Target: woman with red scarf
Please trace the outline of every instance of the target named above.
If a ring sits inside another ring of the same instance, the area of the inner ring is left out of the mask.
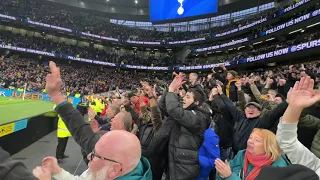
[[[237,155],[229,162],[224,162],[216,158],[215,165],[217,172],[217,179],[240,180],[255,180],[259,174],[261,170],[261,168],[265,166],[282,167],[289,165],[289,163],[281,154],[280,148],[277,142],[275,134],[268,130],[255,128],[251,134],[247,142],[247,149],[245,150],[239,151]]]

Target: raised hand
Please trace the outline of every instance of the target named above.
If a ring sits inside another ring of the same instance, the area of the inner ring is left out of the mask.
[[[55,174],[59,174],[60,173],[62,169],[59,166],[56,158],[51,156],[47,157],[42,160],[42,168],[46,170],[55,175]]]
[[[214,75],[216,73],[213,67],[211,70],[213,73]]]
[[[96,116],[96,114],[92,108],[88,108],[88,115],[91,120],[95,118],[94,117]]]
[[[290,64],[289,69],[293,69],[293,65],[291,65]]]
[[[217,88],[218,92],[220,95],[224,93],[223,92],[222,88],[218,83]]]
[[[265,82],[269,85],[273,84],[274,80],[273,82],[273,79],[269,78],[267,78],[267,82]]]
[[[143,88],[143,89],[149,97],[153,96],[156,97],[156,95],[155,90],[156,86],[155,84],[154,88],[151,87],[148,82],[140,82]]]
[[[90,120],[90,125],[94,133],[98,132],[101,128],[99,128],[99,122],[98,124],[97,120],[92,120],[91,122]]]
[[[141,95],[142,97],[142,92],[140,88],[137,88],[136,96],[140,97]]]
[[[298,80],[295,84],[293,88],[292,87],[288,93],[287,103],[288,102],[290,106],[293,106],[302,109],[306,108],[314,104],[319,101],[320,101],[320,95],[319,91],[316,91],[312,88],[314,88],[314,80],[308,76],[306,77],[301,78],[300,83]]]
[[[209,101],[210,100],[211,101],[213,101],[214,97],[214,96],[218,94],[218,89],[217,88],[213,88],[210,93]]]
[[[280,79],[279,82],[279,86],[284,86],[286,84],[286,80],[284,79]]]
[[[50,97],[52,97],[57,95],[61,95],[61,92],[62,80],[60,76],[60,70],[53,61],[50,61],[49,65],[51,73],[46,76],[46,91]]]
[[[124,95],[121,95],[121,104],[126,105],[128,105],[130,102],[128,98]]]
[[[218,173],[221,177],[226,178],[230,177],[232,174],[232,172],[229,164],[227,160],[225,162],[221,161],[223,160],[217,159],[215,161],[215,166]]]
[[[252,85],[256,84],[255,83],[254,79],[252,78],[249,79],[249,84]]]
[[[185,83],[184,78],[186,77],[185,74],[181,74],[177,75],[169,86],[169,92],[174,92],[178,89]]]

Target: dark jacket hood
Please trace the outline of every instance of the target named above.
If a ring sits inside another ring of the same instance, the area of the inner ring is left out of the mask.
[[[31,172],[32,171],[29,171],[23,163],[18,161],[13,160],[10,158],[10,154],[4,150],[0,147],[0,179],[3,180],[35,180],[38,178],[35,178]]]

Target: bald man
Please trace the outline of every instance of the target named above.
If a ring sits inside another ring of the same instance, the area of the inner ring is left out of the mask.
[[[100,130],[106,131],[115,130],[124,130],[130,132],[132,131],[132,117],[130,113],[125,111],[120,111],[122,112],[119,112],[110,120],[111,122],[107,124],[103,124],[100,128]],[[95,117],[90,123],[91,126],[94,131],[97,130],[97,131],[99,130],[95,128],[99,128],[98,125],[99,124],[101,125],[103,121],[104,120],[98,119],[95,125],[94,122],[95,120],[96,122],[97,116],[95,116]],[[84,158],[85,163],[88,165],[89,161],[89,160],[85,158],[87,157],[88,153],[84,152],[86,151],[81,150],[81,152]],[[93,116],[95,115],[91,113],[94,113],[92,109],[89,109],[88,114],[92,114],[90,115]],[[100,118],[99,116],[98,118]]]
[[[49,65],[51,73],[46,76],[46,89],[48,94],[52,99],[52,101],[58,106],[54,109],[60,116],[77,143],[79,144],[84,151],[92,156],[89,165],[91,171],[88,171],[89,175],[99,175],[99,173],[106,173],[106,177],[105,180],[126,177],[125,179],[139,179],[143,180],[152,179],[152,174],[150,169],[150,165],[147,159],[146,159],[140,155],[134,158],[130,155],[127,156],[127,153],[131,153],[134,149],[128,149],[124,148],[118,151],[122,154],[117,153],[115,158],[121,158],[119,159],[110,159],[114,156],[107,150],[108,154],[103,152],[103,148],[115,148],[109,150],[114,150],[118,147],[122,147],[122,139],[116,139],[113,135],[112,131],[101,137],[101,142],[99,135],[93,132],[91,126],[83,120],[83,115],[64,99],[60,91],[62,85],[62,81],[60,75],[60,68],[57,67],[55,63],[51,61]],[[124,132],[117,135],[130,136],[128,137],[122,137],[128,145],[131,148],[135,145],[130,145],[127,141],[133,135],[128,132],[122,131]],[[48,171],[46,167],[39,167],[34,170],[37,176],[36,172],[43,172]],[[126,176],[128,175],[137,177],[139,178],[131,178]],[[136,158],[140,159],[139,163],[136,164]],[[122,158],[128,158],[125,162]],[[102,179],[104,174],[100,174]],[[139,168],[136,172],[135,168]],[[131,175],[131,171],[135,173]],[[112,133],[110,138],[109,133]],[[141,170],[140,167],[144,167]],[[136,165],[136,167],[132,167]],[[67,180],[73,179],[71,178]]]
[[[124,130],[130,132],[132,129],[132,117],[130,113],[125,111],[122,111],[116,115],[112,120],[111,118],[111,126],[110,130]]]
[[[116,107],[114,106],[110,106],[110,110],[112,108],[116,108],[118,109],[115,109],[114,114],[111,115],[107,113],[107,118],[111,118],[109,119],[111,120],[104,120],[100,117],[96,115],[95,114],[94,112],[90,107],[88,111],[89,117],[92,120],[90,121],[94,121],[96,120],[101,127],[100,129],[103,130],[107,131],[112,130],[125,130],[130,132],[132,129],[132,116],[129,112],[123,111],[120,112],[120,109]],[[109,121],[111,122],[109,123],[108,121]]]
[[[59,167],[57,162],[54,157],[50,157],[44,158],[42,167],[38,167],[33,171],[36,177],[44,176],[43,169],[45,169],[50,172],[48,176],[52,173],[54,178],[58,180],[71,180],[75,179],[92,180],[109,180],[114,179],[121,180],[140,179],[145,180],[152,179],[151,173],[151,169],[145,170],[149,165],[148,161],[144,158],[141,159],[141,151],[139,139],[136,136],[129,132],[120,130],[114,130],[102,136],[95,146],[94,151],[88,155],[88,159],[90,160],[89,169],[84,172],[81,176],[74,176]]]

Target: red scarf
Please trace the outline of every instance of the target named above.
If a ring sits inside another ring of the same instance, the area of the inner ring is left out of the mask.
[[[247,172],[249,164],[252,164],[254,167],[252,171],[250,172],[246,178],[243,179],[247,180],[253,180],[258,176],[260,172],[262,167],[265,166],[270,166],[273,162],[273,160],[265,155],[254,156],[252,155],[247,151],[245,152],[244,163],[243,176],[244,178],[247,173]]]

